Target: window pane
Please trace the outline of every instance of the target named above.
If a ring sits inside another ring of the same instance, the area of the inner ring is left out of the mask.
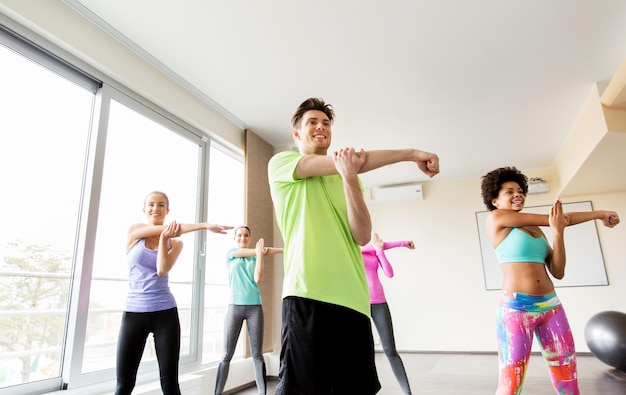
[[[235,245],[232,231],[225,237],[221,235],[210,235],[207,241],[204,311],[203,340],[203,363],[215,362],[221,359],[223,352],[223,333],[226,310],[229,303],[228,281],[225,260],[227,250]],[[208,218],[210,222],[237,226],[243,224],[244,202],[244,177],[242,161],[224,153],[218,149],[212,147],[210,151]],[[243,336],[240,336],[237,350],[235,355],[240,355]]]
[[[0,121],[0,184],[4,192],[0,194],[0,206],[3,210],[0,232],[0,352],[0,387],[59,377],[64,349],[64,337],[68,306],[68,299],[83,176],[87,141],[94,94],[0,45],[0,88],[0,106],[2,113]]]
[[[127,266],[125,256],[126,235],[130,224],[138,222],[147,223],[142,209],[145,197],[152,191],[158,190],[166,193],[170,201],[170,210],[165,223],[175,220],[181,223],[196,222],[196,209],[200,146],[157,122],[116,101],[112,101],[109,122],[97,232],[83,367],[83,373],[115,367],[116,346],[127,289]],[[180,236],[184,243],[184,248],[169,276],[170,287],[177,301],[181,324],[181,355],[190,354],[192,290],[196,244],[194,232]],[[149,337],[142,361],[155,360],[153,340]]]

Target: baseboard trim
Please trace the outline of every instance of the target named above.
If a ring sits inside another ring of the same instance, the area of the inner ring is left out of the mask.
[[[228,390],[223,392],[223,395],[233,395],[237,393],[246,389],[255,387],[256,385],[256,381],[252,381],[247,383]],[[268,376],[266,377],[268,382],[273,381],[278,381],[278,377],[276,376]]]

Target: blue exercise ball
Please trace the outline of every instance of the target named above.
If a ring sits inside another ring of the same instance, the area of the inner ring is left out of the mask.
[[[618,311],[605,311],[596,314],[590,318],[585,327],[585,337],[586,343],[593,355],[606,364],[620,370],[626,370],[626,314]]]

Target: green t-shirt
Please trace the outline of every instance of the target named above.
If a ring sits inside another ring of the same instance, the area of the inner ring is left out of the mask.
[[[294,179],[296,167],[303,155],[294,151],[285,151],[272,156],[268,166],[270,188],[278,225],[284,239],[284,276],[282,297],[296,296],[344,306],[370,316],[369,293],[360,246],[353,240],[348,221],[347,208],[341,175],[311,177],[304,179]]]

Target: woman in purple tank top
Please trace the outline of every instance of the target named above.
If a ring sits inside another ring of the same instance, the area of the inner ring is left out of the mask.
[[[136,223],[131,225],[128,232],[126,249],[129,274],[129,289],[118,340],[116,369],[117,381],[115,395],[131,394],[135,384],[138,369],[148,334],[153,333],[159,369],[161,387],[164,394],[180,394],[178,378],[178,367],[180,348],[180,326],[176,302],[169,288],[168,274],[176,262],[183,248],[183,242],[177,237],[182,234],[195,231],[208,230],[215,233],[225,234],[233,226],[228,226],[204,223],[180,224],[175,221],[165,224],[165,218],[169,211],[169,200],[165,192],[153,191],[145,199],[143,209],[148,223]]]

